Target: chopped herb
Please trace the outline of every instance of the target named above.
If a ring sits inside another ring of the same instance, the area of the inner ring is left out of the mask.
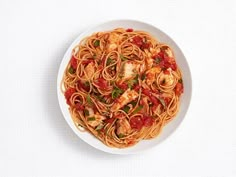
[[[94,53],[92,58],[95,59],[96,59],[96,53],[95,55]]]
[[[84,128],[81,124],[77,124],[78,127],[80,127]]]
[[[95,117],[90,117],[89,116],[88,121],[94,121],[95,119]]]
[[[183,83],[183,80],[181,79],[178,80],[179,83]]]
[[[75,73],[75,69],[72,67],[70,67],[68,71],[69,71],[70,74],[74,74]]]
[[[134,79],[129,81],[128,83],[128,87],[131,89],[133,86],[134,85],[138,83],[138,74],[137,74]]]
[[[135,101],[131,101],[130,103],[134,108],[136,106],[137,102]]]
[[[90,86],[90,84],[87,80],[84,84],[86,87]]]
[[[98,97],[99,101],[104,102],[106,102],[105,98],[101,95],[97,95],[97,99]]]
[[[122,61],[128,60],[129,59],[125,57],[121,54],[120,53],[120,57]]]
[[[161,60],[161,58],[156,58],[155,60],[156,64],[159,64]]]
[[[163,99],[159,97],[158,99],[163,106],[163,107],[167,107],[166,106],[164,99]]]
[[[112,92],[112,99],[114,99],[118,97],[122,92],[123,94],[123,91],[117,87],[116,86]]]
[[[110,64],[114,63],[114,60],[109,57],[107,60],[106,66],[110,65]]]
[[[126,137],[125,136],[125,135],[121,133],[117,136],[120,138]]]
[[[96,128],[95,130],[100,130],[105,126],[103,124],[99,124]]]
[[[141,75],[141,80],[144,80],[146,77],[146,75],[144,74]]]
[[[128,82],[128,88],[130,88],[131,90],[132,86],[131,82]]]
[[[137,113],[144,107],[140,105],[140,106],[137,107],[133,112],[133,114]]]
[[[92,102],[90,95],[88,95],[86,96],[86,100],[91,106]]]
[[[97,47],[100,45],[100,40],[97,40],[94,42],[94,46]]]
[[[89,116],[89,111],[86,109],[84,109],[84,112],[85,116]]]
[[[126,105],[126,107],[125,105],[123,109],[127,114],[129,112],[130,108],[130,107]]]

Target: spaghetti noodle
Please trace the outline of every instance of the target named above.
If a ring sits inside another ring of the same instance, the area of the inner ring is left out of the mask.
[[[156,137],[160,133],[164,126],[174,118],[179,109],[180,97],[183,92],[183,85],[181,71],[176,63],[173,51],[169,46],[158,41],[146,32],[130,29],[117,28],[113,30],[104,32],[98,32],[85,38],[73,49],[71,59],[67,66],[62,80],[61,89],[65,96],[71,116],[78,129],[82,131],[88,131],[108,146],[112,147],[121,148],[132,146],[144,139],[150,139]]]

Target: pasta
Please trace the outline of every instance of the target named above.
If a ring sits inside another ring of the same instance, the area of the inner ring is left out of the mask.
[[[171,48],[167,45],[160,42],[146,32],[130,29],[118,28],[113,30],[95,33],[85,38],[73,49],[70,61],[65,70],[61,85],[61,89],[69,106],[69,110],[72,118],[79,130],[89,132],[109,147],[124,148],[132,146],[144,139],[150,139],[158,136],[165,125],[175,117],[179,110],[180,98],[183,92],[183,86],[182,75],[180,69],[176,63],[174,54]]]

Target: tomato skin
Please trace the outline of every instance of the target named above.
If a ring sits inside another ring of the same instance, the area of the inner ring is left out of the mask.
[[[150,47],[150,43],[143,43],[141,47],[140,47],[142,50],[147,49],[151,48]]]
[[[89,59],[82,61],[82,64],[87,65],[92,62],[94,62],[94,60],[92,59]]]
[[[80,103],[76,103],[75,106],[75,107],[78,111],[82,111],[86,108]]]
[[[111,118],[107,118],[104,122],[108,124],[108,123],[112,124],[114,122],[115,118],[115,117]]]
[[[76,89],[74,88],[69,88],[65,91],[64,95],[67,101],[67,104],[70,105],[71,105],[70,100],[70,99],[72,95],[72,94],[76,92]]]
[[[170,68],[175,71],[176,71],[177,67],[176,62],[171,58],[167,56],[164,52],[165,51],[160,51],[160,52],[152,57],[154,59],[160,59],[160,63],[159,64],[162,69],[165,69]]]
[[[128,28],[127,30],[126,28],[126,32],[133,32],[133,29],[132,28]]]
[[[178,82],[176,85],[175,89],[175,93],[178,97],[179,96],[183,93],[183,84]]]
[[[72,68],[76,70],[78,65],[77,60],[73,55],[71,58],[71,62],[70,60]]]
[[[137,93],[139,91],[141,87],[139,85],[135,85],[137,86],[134,86],[134,89]]]
[[[141,117],[134,117],[130,119],[130,125],[132,129],[141,130],[143,126],[143,122]]]
[[[143,125],[147,127],[152,126],[154,122],[154,119],[152,117],[148,116],[143,116]]]
[[[141,47],[143,45],[143,41],[141,37],[140,36],[136,36],[132,38],[134,40],[131,42],[139,47]]]
[[[159,105],[159,103],[158,99],[154,96],[150,96],[150,101],[155,105]]]
[[[124,90],[124,91],[128,89],[128,84],[124,82],[120,84],[117,84],[117,85],[120,89]]]
[[[154,96],[152,95],[152,91],[148,89],[144,89],[143,88],[142,93],[149,97],[150,101],[155,105],[159,105],[159,103],[158,99]]]
[[[105,90],[109,89],[108,88],[108,82],[103,78],[98,78],[97,81],[97,83],[96,83],[100,89]]]
[[[169,104],[171,100],[171,98],[166,97],[165,99],[164,97],[165,104],[168,105],[169,105]]]
[[[77,85],[78,83],[78,87],[83,89],[88,92],[90,88],[90,87],[85,85],[85,84],[80,81],[82,80],[78,80]]]
[[[149,97],[151,96],[151,91],[148,89],[142,89],[142,93]]]

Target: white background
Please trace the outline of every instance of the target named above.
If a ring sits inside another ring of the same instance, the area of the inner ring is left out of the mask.
[[[236,1],[178,1],[174,0],[150,1],[117,0],[113,1],[105,0],[93,1],[89,0],[63,1],[4,1],[0,0],[0,101],[0,176],[22,176],[26,177],[39,176],[157,176],[165,177],[174,176],[183,177],[187,176],[206,177],[231,177],[236,176],[236,67]],[[58,106],[56,91],[56,79],[59,65],[67,48],[74,39],[85,29],[101,22],[114,19],[127,19],[125,18],[140,20],[156,26],[171,36],[177,43],[183,51],[188,61],[192,72],[193,86],[193,95],[190,108],[183,122],[176,132],[167,140],[159,146],[146,152],[136,155],[123,156],[106,154],[95,149],[84,143],[74,134],[65,121]]]

